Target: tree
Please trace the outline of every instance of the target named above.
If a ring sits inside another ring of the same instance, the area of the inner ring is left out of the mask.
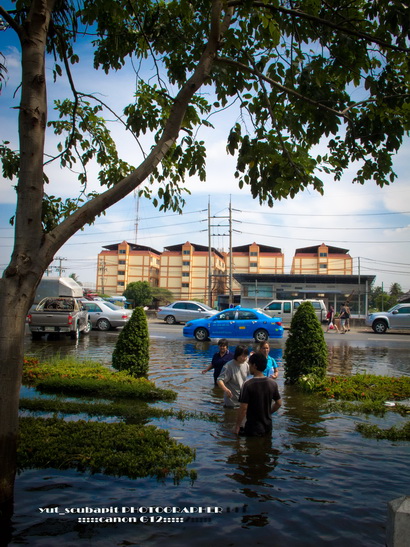
[[[69,276],[69,278],[73,279],[76,282],[80,285],[82,285],[82,284],[79,280],[79,278],[77,274],[73,273],[72,272]]]
[[[147,306],[151,304],[153,299],[152,290],[151,285],[146,281],[138,281],[128,284],[126,289],[123,293],[127,300],[132,301],[135,307],[142,307]]]
[[[112,361],[112,366],[117,370],[125,370],[135,377],[145,377],[148,375],[149,361],[149,335],[147,321],[145,313],[141,307],[137,307],[119,335],[113,354]]]
[[[156,308],[160,305],[168,304],[172,302],[174,299],[173,293],[167,289],[159,287],[152,287],[151,289],[152,293],[153,301]]]
[[[309,302],[303,302],[299,307],[292,320],[285,346],[284,358],[285,364],[285,378],[288,383],[294,384],[303,376],[311,374],[318,378],[322,378],[326,375],[328,360],[328,352],[322,328],[314,310],[313,305]]]
[[[58,250],[73,234],[136,188],[162,209],[181,210],[185,176],[197,175],[205,180],[205,144],[200,138],[200,127],[210,127],[211,115],[234,104],[237,109],[227,141],[227,151],[237,157],[236,177],[240,186],[249,185],[252,196],[273,206],[274,200],[291,197],[309,185],[323,194],[320,172],[332,173],[338,181],[352,160],[358,169],[354,181],[362,183],[373,178],[378,185],[390,184],[395,178],[392,160],[409,128],[409,22],[406,4],[398,0],[297,1],[186,0],[163,2],[136,0],[11,0],[14,9],[7,10],[0,4],[0,30],[17,35],[20,43],[22,77],[16,106],[19,116],[19,149],[14,151],[7,141],[0,146],[4,177],[16,180],[15,243],[10,261],[0,281],[0,350],[3,356],[0,372],[0,507],[11,509],[15,471],[19,389],[22,370],[24,323],[39,281]],[[95,94],[86,94],[77,88],[72,66],[80,61],[76,48],[91,33],[89,47],[94,51],[94,66],[107,72],[120,70],[131,57],[136,73],[130,84],[130,95],[134,90],[135,100],[118,115]],[[141,135],[152,134],[152,147],[141,154],[138,167],[129,166],[119,156],[104,116],[124,125],[136,138],[137,159]],[[78,173],[79,186],[66,200],[46,193],[47,165],[52,161]],[[64,75],[68,80],[73,98],[63,97],[55,102],[57,119],[48,121],[47,87]],[[98,180],[105,190],[98,194],[87,190],[87,169],[92,161],[99,164]],[[47,127],[62,139],[54,154],[44,146]],[[0,58],[0,84],[4,84],[7,59]],[[155,196],[151,186],[144,184],[154,180],[162,184]],[[314,147],[325,140],[326,152],[319,155]],[[52,66],[46,71],[46,59]]]

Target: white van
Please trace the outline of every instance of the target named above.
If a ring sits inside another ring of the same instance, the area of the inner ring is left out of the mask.
[[[317,316],[320,323],[326,322],[327,310],[323,300],[311,300],[308,299],[304,300],[274,300],[261,309],[263,312],[272,317],[281,318],[283,326],[289,326],[294,314],[302,303],[308,301],[313,305]]]

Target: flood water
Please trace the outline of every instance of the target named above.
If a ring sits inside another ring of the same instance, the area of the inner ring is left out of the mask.
[[[278,381],[284,405],[274,417],[274,432],[270,439],[239,439],[231,432],[236,418],[234,411],[223,408],[221,391],[213,386],[212,371],[202,376],[201,371],[209,362],[218,346],[210,342],[191,342],[154,336],[151,341],[150,377],[159,387],[170,388],[178,392],[177,402],[157,404],[161,406],[217,413],[222,417],[218,423],[195,420],[160,419],[150,422],[166,429],[179,441],[196,449],[196,460],[189,466],[197,471],[199,478],[193,483],[186,479],[176,485],[171,478],[162,483],[152,479],[134,480],[50,469],[25,471],[17,479],[13,538],[9,545],[50,546],[155,546],[163,543],[170,547],[188,544],[200,547],[267,545],[278,547],[340,546],[367,547],[384,545],[388,501],[410,493],[409,475],[410,443],[364,439],[355,429],[356,422],[367,421],[386,427],[403,423],[404,418],[391,414],[384,418],[345,415],[319,411],[311,398],[283,384],[283,375]],[[395,376],[410,375],[410,352],[400,347],[367,347],[363,344],[338,340],[330,346],[330,372],[346,374],[364,372]],[[86,508],[110,508],[117,512],[139,507],[220,508],[222,512],[184,515],[184,522],[89,523],[78,523],[77,519],[88,515],[62,512]],[[65,340],[57,343],[61,355],[73,354],[80,359],[92,358],[108,364],[118,335],[114,333],[93,333],[76,344]],[[45,356],[56,353],[56,341],[33,343],[27,341],[26,354]],[[281,363],[284,341],[272,341],[271,354]],[[40,514],[39,508],[59,508],[54,512]]]

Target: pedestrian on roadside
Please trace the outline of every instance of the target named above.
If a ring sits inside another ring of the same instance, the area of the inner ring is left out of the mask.
[[[349,311],[350,311],[346,301],[342,306],[340,310],[339,316],[340,320],[341,333],[343,334],[347,332],[346,324],[346,320],[349,319],[350,315]]]
[[[210,370],[213,369],[214,382],[217,386],[217,380],[222,370],[223,366],[234,358],[234,356],[229,350],[229,343],[227,339],[223,338],[218,341],[219,351],[215,353],[212,359],[211,364],[206,367],[202,372],[203,375]]]
[[[326,333],[330,330],[335,329],[339,334],[339,330],[336,324],[335,319],[335,312],[334,307],[330,304],[329,309],[329,310],[327,314],[327,319],[328,323],[327,326]]]
[[[249,358],[249,363],[250,373],[253,374],[253,378],[247,380],[243,385],[241,390],[239,399],[240,405],[234,430],[236,434],[248,436],[261,436],[270,435],[272,431],[272,414],[278,410],[282,404],[282,402],[276,381],[271,378],[264,376],[264,372],[267,362],[266,357],[262,354],[258,352],[253,354]]]
[[[224,366],[217,380],[218,385],[224,390],[224,406],[230,408],[238,406],[238,401],[241,387],[249,374],[248,358],[249,352],[248,348],[239,344],[235,350],[233,359]]]

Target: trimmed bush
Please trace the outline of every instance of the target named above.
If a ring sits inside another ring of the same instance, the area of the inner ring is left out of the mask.
[[[298,309],[292,320],[285,346],[284,358],[285,362],[285,378],[288,383],[296,383],[301,376],[309,375],[313,375],[317,378],[321,378],[325,377],[328,363],[328,352],[322,328],[316,315],[313,307],[310,302],[303,302]]]
[[[120,333],[113,353],[112,362],[112,366],[117,370],[124,370],[135,377],[146,377],[148,373],[149,363],[149,335],[147,321],[145,313],[142,308],[135,308],[133,314]]]

